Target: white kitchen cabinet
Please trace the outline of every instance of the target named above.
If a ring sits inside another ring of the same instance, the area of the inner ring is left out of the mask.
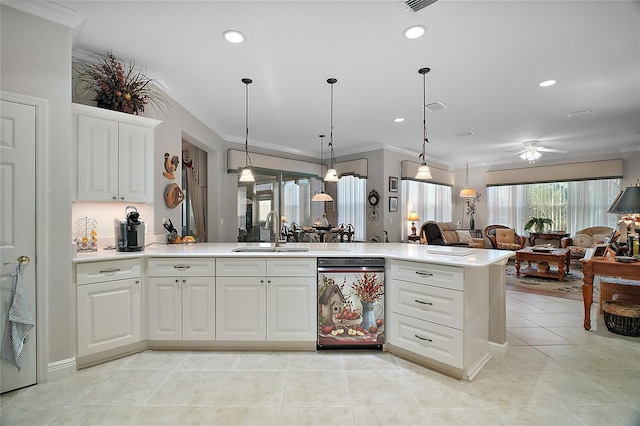
[[[216,336],[217,340],[290,341],[316,341],[316,289],[316,264],[314,259],[288,258],[247,258],[241,259],[217,259],[216,274]]]
[[[148,312],[149,340],[215,340],[215,279],[214,275],[215,265],[212,259],[203,258],[175,259],[171,258],[161,259],[149,259]]]
[[[77,331],[78,339],[77,356],[81,357],[120,347],[141,341],[142,288],[140,273],[140,264],[138,259],[84,263],[77,266],[76,275]]]
[[[388,299],[387,340],[392,352],[399,348],[399,353],[410,357],[416,356],[418,360],[470,381],[489,359],[488,326],[488,276],[486,268],[473,268],[469,270],[463,267],[397,260],[391,260],[388,277],[387,290]]]
[[[153,202],[153,157],[154,149],[153,138],[154,128],[160,121],[123,113],[73,103],[74,142],[77,165],[76,186],[77,190],[75,199],[81,201]]]

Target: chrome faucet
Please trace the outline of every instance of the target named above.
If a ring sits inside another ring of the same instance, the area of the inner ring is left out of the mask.
[[[270,230],[270,239],[272,239],[273,247],[277,247],[284,243],[284,241],[281,241],[280,229],[280,225],[279,214],[274,209],[267,214],[265,222],[265,227]],[[273,233],[273,237],[271,236]]]

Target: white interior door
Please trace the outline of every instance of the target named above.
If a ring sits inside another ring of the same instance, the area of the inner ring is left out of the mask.
[[[35,215],[36,207],[36,160],[35,156],[36,136],[36,108],[32,106],[2,100],[0,110],[0,255],[1,262],[0,279],[1,290],[0,307],[0,333],[3,333],[11,300],[13,277],[11,273],[17,266],[16,259],[20,256],[28,256],[32,261],[23,268],[23,282],[32,316],[36,319],[36,267],[35,263],[36,247]],[[36,326],[28,334],[23,350],[23,362],[21,370],[4,360],[0,361],[1,393],[36,384]]]

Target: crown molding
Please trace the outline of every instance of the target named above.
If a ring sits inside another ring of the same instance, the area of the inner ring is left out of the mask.
[[[70,28],[74,28],[80,25],[84,19],[82,16],[75,11],[49,1],[25,0],[2,0],[1,4],[15,9]]]

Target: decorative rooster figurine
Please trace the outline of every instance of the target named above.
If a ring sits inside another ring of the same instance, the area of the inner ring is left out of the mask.
[[[169,179],[175,179],[174,173],[177,169],[179,162],[179,157],[175,156],[171,157],[169,153],[164,153],[164,163],[166,171],[162,174]]]

